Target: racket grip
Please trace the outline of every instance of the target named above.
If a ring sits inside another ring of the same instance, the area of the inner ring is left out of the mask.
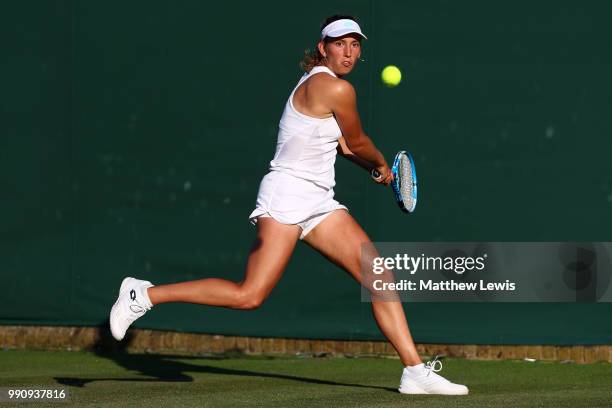
[[[380,178],[381,174],[379,173],[377,169],[372,169],[371,172],[371,177],[376,180]]]

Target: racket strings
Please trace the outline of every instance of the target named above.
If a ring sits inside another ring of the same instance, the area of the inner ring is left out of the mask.
[[[413,192],[414,186],[412,180],[413,180],[412,167],[407,156],[400,157],[399,166],[399,189],[401,193],[402,199],[407,209],[409,209],[413,207],[415,203],[414,202]]]

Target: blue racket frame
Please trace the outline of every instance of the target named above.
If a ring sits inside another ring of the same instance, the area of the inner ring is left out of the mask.
[[[401,151],[396,154],[391,170],[394,178],[395,179],[391,182],[391,186],[394,193],[399,206],[402,211],[409,213],[411,213],[415,210],[417,202],[417,182],[416,171],[414,161],[410,153],[405,151]],[[412,191],[412,198],[414,203],[413,207],[409,209],[405,207],[403,198],[401,192],[399,183],[401,183],[401,179],[398,177],[399,171],[399,163],[402,153],[406,155],[409,161],[411,167],[412,181],[414,187]]]

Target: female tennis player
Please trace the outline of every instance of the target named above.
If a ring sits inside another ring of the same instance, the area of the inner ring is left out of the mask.
[[[128,327],[155,305],[171,302],[183,302],[240,309],[253,309],[259,307],[279,281],[298,241],[302,240],[363,284],[360,270],[361,244],[370,242],[369,238],[343,205],[334,200],[334,165],[337,153],[369,170],[377,169],[381,176],[375,181],[386,186],[392,181],[391,171],[383,156],[362,129],[356,105],[356,95],[353,86],[343,78],[355,68],[361,53],[361,41],[367,39],[353,17],[336,15],[327,19],[322,26],[321,38],[313,52],[306,54],[301,65],[306,71],[289,97],[280,121],[276,151],[268,173],[261,182],[254,211],[250,214],[250,221],[257,226],[257,237],[248,257],[244,280],[237,283],[222,279],[213,278],[156,286],[147,281],[126,277],[120,287],[119,296],[110,313],[111,332],[117,340],[122,340]],[[372,310],[378,326],[397,351],[404,366],[399,391],[408,394],[434,394],[463,395],[468,393],[467,387],[452,383],[436,373],[441,368],[439,362],[423,364],[417,352],[400,301],[372,300]]]

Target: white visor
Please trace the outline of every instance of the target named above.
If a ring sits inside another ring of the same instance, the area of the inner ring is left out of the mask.
[[[343,36],[350,33],[355,33],[361,36],[362,38],[367,39],[367,37],[362,33],[360,28],[358,24],[354,21],[349,19],[342,19],[333,22],[324,27],[321,33],[321,39],[325,39],[326,37],[330,37],[334,38]]]

